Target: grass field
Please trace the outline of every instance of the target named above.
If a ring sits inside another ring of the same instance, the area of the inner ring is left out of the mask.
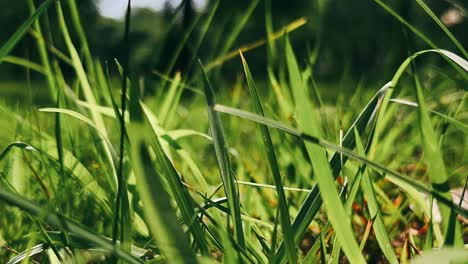
[[[159,74],[150,90],[129,67],[132,56],[128,35],[131,26],[130,15],[126,17],[123,45],[124,60],[107,64],[94,59],[82,29],[74,0],[68,0],[67,10],[62,10],[61,1],[47,0],[37,7],[29,0],[32,15],[0,49],[0,62],[15,64],[40,74],[41,80],[1,80],[0,87],[3,99],[0,107],[0,263],[378,263],[466,263],[468,259],[468,204],[465,192],[468,179],[468,109],[466,101],[468,82],[468,52],[422,1],[416,1],[438,29],[443,31],[453,43],[453,50],[443,50],[381,1],[375,1],[401,24],[408,34],[427,43],[427,50],[409,50],[407,59],[394,72],[393,78],[373,84],[348,82],[345,77],[335,82],[315,82],[314,53],[308,58],[298,58],[289,36],[301,28],[296,22],[276,30],[266,21],[267,35],[265,42],[269,62],[266,76],[253,76],[249,67],[249,46],[240,50],[230,45],[213,61],[194,61],[195,73]],[[54,51],[41,40],[44,31],[38,21],[47,9],[55,9],[66,50]],[[27,32],[29,27],[36,31],[39,61],[19,60],[10,53]],[[222,78],[220,68],[227,60],[238,64],[239,77],[233,82]],[[212,22],[209,14],[202,23],[201,40]],[[241,34],[243,24],[226,36],[227,41]],[[436,66],[421,58],[439,58],[443,67]],[[61,67],[65,64],[73,70],[73,76],[64,76]],[[108,66],[120,74],[110,77]],[[168,62],[168,72],[172,72],[173,62]],[[76,42],[69,35],[77,31]]]

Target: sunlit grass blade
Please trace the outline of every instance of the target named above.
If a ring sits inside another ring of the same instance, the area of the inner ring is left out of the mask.
[[[382,214],[377,200],[373,185],[373,181],[370,177],[368,169],[364,169],[362,177],[362,189],[367,201],[368,208],[370,215],[370,219],[372,222],[373,229],[378,242],[382,251],[389,262],[390,263],[398,263],[398,260],[385,227]],[[360,155],[365,156],[366,154],[359,134],[355,129],[356,142],[356,146],[357,150]]]
[[[240,201],[239,192],[236,184],[234,175],[232,174],[229,156],[219,113],[212,108],[215,104],[215,98],[214,91],[208,78],[201,62],[199,60],[200,67],[205,81],[204,88],[207,104],[208,117],[216,155],[221,176],[226,196],[227,196],[231,217],[234,227],[234,232],[237,242],[241,248],[245,248],[245,241],[240,210]]]
[[[47,0],[42,3],[32,15],[23,23],[7,41],[3,44],[2,45],[0,49],[0,64],[2,63],[4,58],[9,54],[27,31],[30,26],[41,16],[54,1],[55,0]]]
[[[43,222],[68,231],[76,236],[97,246],[103,250],[113,254],[129,263],[133,263],[137,264],[142,262],[141,261],[113,246],[111,242],[94,233],[71,220],[68,219],[55,213],[51,213],[19,195],[12,193],[0,187],[0,199],[30,214]]]
[[[290,263],[297,263],[296,246],[295,248],[293,232],[292,233],[291,224],[287,202],[283,187],[282,181],[275,152],[268,127],[264,125],[260,125],[260,129],[261,135],[270,167],[274,182],[276,187],[278,199],[279,207],[280,222],[286,246],[286,254]],[[241,52],[240,53],[248,86],[249,87],[250,95],[254,111],[260,116],[264,115],[263,111],[256,87],[247,63]]]
[[[335,231],[335,233],[344,251],[350,262],[357,263],[365,263],[365,260],[360,250],[353,232],[350,221],[340,200],[338,192],[335,183],[335,179],[326,156],[325,150],[317,145],[306,141],[306,146],[317,183],[327,213],[328,219],[331,223]],[[288,38],[286,38],[286,56],[287,66],[291,85],[296,106],[296,119],[301,129],[315,137],[321,138],[321,133],[318,115],[308,99],[308,95],[306,91],[295,56]]]
[[[53,98],[57,95],[58,91],[56,85],[51,65],[49,61],[49,57],[47,53],[47,48],[44,42],[42,41],[36,41],[37,45],[41,62],[43,66],[47,81],[50,92],[51,97]],[[41,26],[39,22],[39,19],[37,19],[34,24],[34,27],[39,37],[43,38],[43,36]],[[36,10],[33,0],[28,0],[28,4],[31,14]]]
[[[90,79],[93,83],[96,83],[95,74],[94,63],[88,43],[84,28],[81,22],[79,11],[78,7],[75,0],[67,0],[67,5],[70,11],[70,15],[71,21],[76,32],[79,40],[81,44],[85,62],[88,72]]]
[[[180,86],[181,78],[180,72],[177,72],[174,77],[164,99],[158,112],[159,114],[158,116],[162,126],[166,128],[165,123],[166,125],[172,115],[171,109],[174,110],[174,109],[178,104],[181,95],[181,91],[184,89]]]

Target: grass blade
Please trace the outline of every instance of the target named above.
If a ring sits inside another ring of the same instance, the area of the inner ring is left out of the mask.
[[[268,127],[264,125],[260,125],[260,130],[266,153],[277,192],[279,205],[279,213],[281,221],[281,227],[283,232],[286,249],[286,254],[290,263],[297,263],[296,246],[295,248],[294,240],[288,208],[288,206],[283,186],[275,152]],[[250,93],[250,95],[254,111],[260,116],[264,116],[263,110],[261,104],[256,87],[251,74],[250,70],[246,61],[241,52],[240,54]]]
[[[157,163],[161,168],[163,175],[162,175],[168,183],[168,187],[180,210],[184,221],[193,235],[195,241],[204,256],[208,254],[208,247],[200,225],[195,213],[194,208],[195,207],[194,203],[175,168],[164,151],[160,141],[157,124],[155,122],[155,118],[149,110],[148,108],[143,108],[143,112],[147,120],[151,127],[153,136],[151,142],[151,146],[155,154]]]
[[[0,51],[0,64],[2,63],[4,58],[11,52],[16,45],[31,26],[46,10],[54,1],[55,0],[46,0],[46,1],[42,3],[32,15],[27,19],[9,39],[1,46]]]
[[[231,173],[229,156],[224,136],[224,133],[219,114],[212,108],[215,104],[215,98],[214,91],[208,78],[201,62],[199,62],[205,82],[204,89],[207,102],[207,107],[209,122],[219,169],[222,179],[226,196],[228,199],[229,208],[234,227],[234,233],[236,237],[236,241],[241,248],[245,249],[245,241],[241,218],[240,207],[240,198],[234,175]]]
[[[373,186],[373,182],[369,174],[369,170],[364,169],[362,177],[362,189],[364,194],[367,199],[367,204],[375,235],[382,251],[389,262],[394,264],[398,263],[398,260],[392,245],[385,227],[382,215],[380,210],[376,196]],[[357,131],[355,129],[356,142],[356,146],[359,154],[363,156],[366,155],[361,139]]]
[[[462,53],[465,58],[468,58],[468,54],[464,47],[459,42],[448,29],[432,11],[423,0],[416,0],[416,1],[423,9],[434,21],[444,32],[455,45]]]
[[[318,188],[321,190],[320,194],[326,209],[328,218],[334,228],[337,238],[350,262],[355,263],[366,263],[364,258],[354,236],[349,220],[342,204],[334,181],[334,177],[327,159],[324,149],[315,144],[306,141],[306,146],[309,157],[312,163],[313,170],[316,177]],[[321,137],[320,127],[317,121],[320,120],[317,114],[309,101],[296,59],[288,38],[286,38],[286,58],[290,80],[296,105],[296,109],[297,121],[301,128],[315,137]],[[310,114],[311,110],[313,114]]]
[[[425,162],[428,167],[429,179],[434,190],[442,196],[451,201],[450,189],[448,182],[448,176],[445,165],[437,138],[426,107],[423,91],[417,75],[414,61],[413,60],[412,67],[414,86],[419,107],[418,108],[418,118],[422,141]],[[445,205],[441,205],[440,209],[442,217],[442,221],[443,233],[445,237],[445,245],[452,245],[463,246],[462,234],[460,232],[460,227],[457,221],[455,212]]]
[[[57,13],[60,28],[73,63],[73,67],[75,71],[82,88],[84,96],[87,102],[93,105],[97,105],[97,102],[83,66],[79,55],[77,51],[72,42],[65,20],[61,6],[60,1],[56,1]],[[111,177],[109,177],[108,182],[112,187],[111,191],[116,193],[117,189],[117,174],[116,167],[112,152],[109,145],[105,144],[106,141],[108,141],[108,135],[104,121],[101,115],[95,111],[90,111],[91,117],[99,131],[102,132],[100,136],[104,141],[102,146],[109,162],[112,173]]]
[[[179,225],[175,211],[171,205],[171,199],[164,189],[161,181],[161,177],[151,165],[153,163],[150,157],[148,150],[149,144],[145,143],[144,134],[145,129],[142,122],[133,122],[129,128],[129,132],[131,147],[131,156],[133,164],[133,168],[137,181],[137,188],[143,204],[144,214],[147,224],[153,236],[161,250],[170,263],[196,263],[194,254],[189,244],[188,239]]]

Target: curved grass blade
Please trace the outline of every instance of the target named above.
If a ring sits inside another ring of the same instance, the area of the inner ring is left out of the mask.
[[[332,225],[343,250],[351,263],[366,263],[364,258],[354,236],[349,219],[341,202],[335,183],[335,179],[326,155],[325,150],[316,144],[306,142],[306,147],[315,174],[318,187],[321,190],[320,195],[324,203],[328,218]],[[320,125],[318,123],[319,118],[315,110],[310,103],[293,50],[287,36],[286,38],[286,58],[288,70],[294,98],[296,105],[296,111],[297,121],[301,128],[308,133],[317,138],[321,137]]]
[[[201,61],[199,61],[200,66],[205,82],[204,89],[207,102],[207,107],[209,122],[219,169],[221,175],[224,188],[228,201],[230,212],[234,227],[234,232],[237,244],[243,249],[245,249],[245,241],[240,210],[240,198],[234,175],[231,173],[229,156],[224,136],[224,133],[220,117],[218,112],[214,111],[213,107],[215,104],[215,98],[214,91],[203,67]]]
[[[286,249],[286,254],[290,263],[297,263],[296,246],[295,248],[294,240],[288,208],[287,200],[285,195],[281,177],[275,152],[268,127],[264,125],[259,126],[266,153],[278,196],[279,214],[281,221],[281,227],[283,232]],[[263,110],[261,104],[255,84],[248,65],[241,51],[240,53],[246,78],[254,111],[260,116],[264,116]]]
[[[46,0],[46,1],[42,3],[34,13],[29,17],[5,43],[1,46],[0,51],[0,64],[2,63],[4,59],[13,49],[19,41],[31,26],[46,10],[54,1],[55,0]]]
[[[35,148],[30,145],[26,143],[17,141],[18,142],[15,142],[11,143],[2,150],[2,152],[0,152],[0,161],[2,161],[11,150],[16,147],[17,148],[29,150],[37,151]]]

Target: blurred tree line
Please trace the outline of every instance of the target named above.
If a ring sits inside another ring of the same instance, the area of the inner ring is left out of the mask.
[[[369,0],[350,1],[330,0],[239,0],[235,1],[221,0],[207,34],[196,51],[194,47],[200,37],[205,19],[218,0],[209,0],[204,10],[196,10],[191,0],[184,0],[177,8],[167,5],[163,11],[155,12],[148,9],[136,9],[132,11],[131,48],[132,52],[130,59],[134,72],[147,74],[156,69],[161,72],[180,70],[189,71],[194,59],[198,57],[208,63],[223,54],[227,37],[240,22],[246,11],[251,7],[255,8],[246,25],[229,50],[235,50],[242,45],[266,38],[265,10],[271,9],[273,27],[275,31],[281,30],[287,24],[301,17],[305,17],[308,21],[306,25],[289,34],[302,62],[308,63],[313,50],[318,48],[319,55],[316,61],[316,78],[331,79],[339,77],[345,72],[351,76],[380,76],[392,73],[407,55],[406,43],[401,24],[392,17],[373,1]],[[104,61],[122,58],[122,49],[123,21],[100,17],[95,0],[79,0],[77,4],[93,55]],[[444,34],[413,0],[383,0],[399,14],[430,37],[439,47],[457,51]],[[425,0],[435,14],[443,20],[461,43],[466,47],[468,43],[467,24],[463,3],[452,0]],[[4,43],[30,14],[26,1],[14,1],[0,0],[0,21],[2,28],[0,35],[0,43]],[[41,19],[44,28],[50,30],[49,39],[58,48],[65,51],[63,42],[58,29],[53,6],[48,10],[46,18]],[[35,43],[29,34],[16,48],[13,55],[37,61],[37,53]],[[249,62],[258,73],[264,71],[268,56],[266,47],[262,47],[248,53]],[[0,76],[11,78],[25,73],[23,68],[3,63],[0,67]],[[167,68],[184,36],[190,30],[190,34],[171,70]],[[224,73],[238,72],[239,61],[235,60],[223,66]],[[412,36],[414,49],[429,48],[423,43]],[[67,1],[63,1],[64,11],[68,12]],[[42,1],[35,0],[37,7]],[[280,39],[275,42],[281,46]]]

